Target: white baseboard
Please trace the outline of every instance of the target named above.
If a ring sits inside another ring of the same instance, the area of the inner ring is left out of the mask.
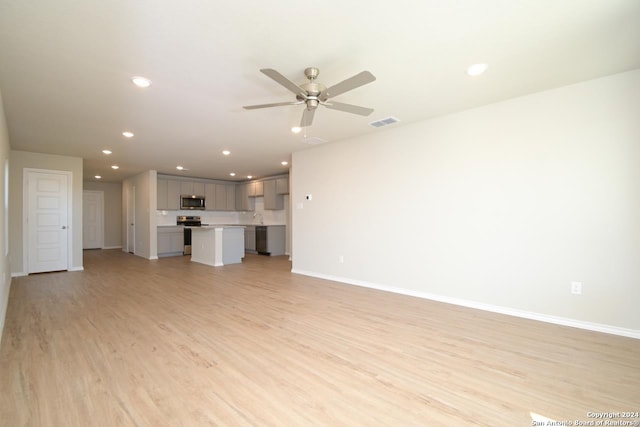
[[[24,272],[12,272],[11,275],[11,277],[21,277],[28,276],[28,273]],[[82,266],[78,266],[74,267],[70,267],[67,271],[84,271],[84,267]]]
[[[627,337],[631,338],[640,339],[640,330],[637,330],[590,322],[522,310],[451,297],[434,294],[408,289],[400,288],[363,281],[302,270],[292,269],[292,273],[353,285],[421,298],[446,303],[492,312],[539,321],[560,325]]]
[[[120,249],[123,247],[121,246],[106,246],[102,248],[103,250],[114,249]]]

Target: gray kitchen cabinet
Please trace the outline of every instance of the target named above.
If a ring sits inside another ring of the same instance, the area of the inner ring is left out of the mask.
[[[276,179],[276,193],[280,195],[290,194],[289,193],[289,179],[285,177],[284,178],[280,178]]]
[[[205,182],[187,181],[180,181],[180,191],[182,195],[196,195],[201,196],[205,194]]]
[[[237,211],[254,211],[254,206],[251,199],[249,197],[249,183],[242,183],[236,185],[235,190],[235,207]]]
[[[215,210],[220,211],[227,210],[227,188],[226,184],[215,184]]]
[[[168,181],[163,179],[157,179],[157,210],[168,210]]]
[[[253,181],[255,182],[250,182],[246,184],[247,186],[247,196],[250,197],[261,197],[264,195],[263,190],[263,185],[262,181]]]
[[[282,210],[284,207],[284,200],[283,195],[277,194],[276,189],[276,180],[268,180],[264,182],[264,210]]]
[[[195,184],[191,181],[180,181],[180,194],[183,195],[194,195],[194,188],[193,184]]]
[[[247,210],[243,208],[247,205],[243,203],[244,198],[248,198],[247,192],[247,188],[245,184],[237,184],[235,190],[236,198],[235,203],[235,207],[236,211],[237,211]]]
[[[194,191],[190,194],[201,196],[205,195],[205,183],[201,182],[192,182],[193,186],[192,191]]]
[[[216,188],[216,184],[210,183],[206,183],[204,191],[205,199],[205,209],[208,211],[212,211],[216,210],[215,200]]]
[[[264,196],[263,183],[262,181],[259,181],[254,183],[254,193],[255,197],[260,197]]]
[[[158,227],[157,232],[157,252],[159,257],[182,255],[184,250],[184,231],[183,227],[175,226],[176,227],[169,226],[171,227]]]
[[[180,182],[175,180],[167,180],[167,210],[180,210]]]
[[[226,203],[225,210],[230,211],[236,210],[235,209],[235,188],[236,184],[227,184],[225,185],[226,189]]]
[[[256,253],[256,233],[255,226],[246,226],[244,235],[245,237],[245,251],[248,252],[252,253]]]

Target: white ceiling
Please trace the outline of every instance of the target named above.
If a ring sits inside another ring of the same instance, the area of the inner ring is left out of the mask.
[[[300,85],[306,81],[302,70],[312,65],[320,68],[319,82],[329,86],[366,69],[377,77],[376,81],[335,98],[339,101],[375,108],[373,115],[364,117],[320,107],[305,135],[333,142],[357,135],[385,131],[368,126],[369,122],[393,115],[402,121],[394,126],[640,67],[640,0],[399,0],[383,2],[369,0],[279,1],[145,0],[0,0],[0,82],[12,149],[83,157],[86,180],[100,173],[105,181],[115,181],[152,168],[161,173],[180,174],[174,167],[179,164],[189,169],[184,175],[207,178],[241,180],[249,174],[259,177],[287,171],[279,162],[289,159],[293,151],[309,148],[302,133],[294,136],[289,129],[300,122],[303,105],[254,110],[242,110],[243,105],[293,101],[294,95],[258,71],[262,68],[273,68]],[[489,63],[489,69],[482,77],[470,78],[464,73],[467,66],[480,62]],[[143,91],[129,81],[133,75],[147,76],[154,84]],[[120,134],[129,129],[137,135],[128,141]],[[114,151],[110,157],[100,153],[105,147]],[[222,156],[222,149],[231,149],[231,156]],[[111,171],[110,164],[119,164],[119,171]]]

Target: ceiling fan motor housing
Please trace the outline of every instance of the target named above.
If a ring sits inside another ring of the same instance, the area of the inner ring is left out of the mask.
[[[319,73],[319,69],[315,67],[309,67],[305,69],[304,72],[307,78],[311,81],[315,80],[318,77]]]

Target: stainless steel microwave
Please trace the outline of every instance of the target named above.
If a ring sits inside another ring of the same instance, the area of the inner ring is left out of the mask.
[[[205,196],[195,195],[180,195],[180,210],[204,210],[206,205],[205,204]]]

